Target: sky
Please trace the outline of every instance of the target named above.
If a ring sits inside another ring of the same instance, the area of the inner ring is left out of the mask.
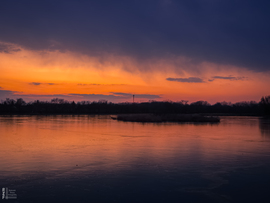
[[[132,95],[135,95],[135,102],[142,102],[151,100],[162,101],[176,101],[187,100],[191,102],[202,100],[212,103],[221,102],[259,101],[262,96],[270,95],[270,22],[270,1],[232,0],[129,0],[103,0],[95,1],[91,0],[39,1],[23,0],[0,1],[0,100],[22,98],[26,101],[43,100],[49,101],[53,98],[60,98],[71,101],[93,101],[106,100],[110,102],[132,102]]]

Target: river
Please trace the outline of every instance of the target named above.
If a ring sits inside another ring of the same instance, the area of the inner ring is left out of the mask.
[[[132,123],[113,120],[107,115],[94,116],[82,115],[58,116],[0,116],[0,187],[13,191],[18,199],[5,201],[27,202],[159,202],[269,202],[270,168],[270,121],[255,117],[221,117],[221,122],[217,124],[165,123]]]

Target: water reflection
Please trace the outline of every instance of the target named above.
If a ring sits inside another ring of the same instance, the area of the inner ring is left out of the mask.
[[[265,119],[261,118],[260,120],[259,118],[259,125],[261,133],[262,136],[268,139],[270,139],[270,119]]]
[[[144,202],[152,200],[159,202],[164,202],[166,197],[171,197],[170,202],[178,202],[182,199],[193,202],[220,202],[226,191],[223,186],[234,181],[229,175],[236,171],[253,167],[268,167],[270,154],[269,143],[260,135],[269,136],[269,123],[253,117],[222,117],[220,125],[201,124],[203,125],[171,123],[147,124],[138,123],[120,122],[110,119],[110,116],[9,116],[0,118],[0,158],[1,162],[0,175],[0,181],[3,187],[12,185],[21,191],[21,203],[30,200],[42,201],[37,197],[42,196],[45,201],[56,202],[67,194],[65,202],[75,202],[76,194],[80,194],[79,201],[88,202],[92,197],[94,202],[111,202],[111,198],[117,202],[143,202],[141,196],[145,197]],[[26,198],[31,192],[37,195],[32,199]],[[232,192],[227,196],[238,198]],[[268,172],[261,170],[260,175]],[[55,199],[50,196],[45,194],[53,194]],[[243,179],[247,178],[244,174]]]

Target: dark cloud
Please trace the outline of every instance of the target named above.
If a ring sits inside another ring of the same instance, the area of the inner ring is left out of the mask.
[[[96,100],[94,101],[100,100],[117,101],[119,101],[125,99],[129,100],[130,99],[133,97],[133,94],[127,93],[115,92],[111,92],[112,95],[94,94],[68,94],[72,96],[77,96],[85,99],[92,100]],[[143,94],[134,94],[135,98],[146,99],[153,99],[162,98],[159,95]]]
[[[11,97],[15,94],[13,93],[17,93],[16,92],[8,90],[2,90],[2,89],[1,87],[0,94],[0,99],[5,99],[6,98]]]
[[[0,93],[0,100],[5,100],[3,99],[9,98],[13,99],[22,98],[26,101],[40,100],[45,101],[49,101],[54,98],[64,99],[70,101],[72,100],[81,101],[85,100],[92,101],[106,100],[110,102],[119,102],[126,101],[130,100],[131,101],[133,94],[127,93],[116,92],[112,92],[108,95],[100,94],[60,94],[44,95],[38,94],[40,95],[32,94],[22,94],[18,92],[7,90],[2,90],[1,88]],[[136,99],[137,98],[144,99],[155,99],[162,98],[158,95],[144,94],[134,94]]]
[[[210,78],[208,81],[212,81],[216,79],[231,80],[243,80],[247,78],[245,77],[241,77],[227,76],[228,77],[224,76],[226,77],[222,76],[213,76],[211,80]]]
[[[134,94],[135,98],[148,99],[158,99],[162,97],[158,95],[144,94]]]
[[[117,102],[121,101],[122,97],[112,95],[94,94],[59,94],[45,95],[25,94],[19,94],[16,92],[11,91],[7,90],[0,90],[0,99],[5,100],[3,99],[10,98],[14,99],[18,98],[22,98],[27,102],[35,100],[48,101],[49,101],[54,98],[65,99],[63,100],[73,101],[71,100],[80,101],[86,100],[88,101],[92,101],[107,100],[113,102]]]
[[[0,54],[1,52],[8,53],[9,53],[21,51],[22,50],[18,48],[11,44],[5,43],[0,42]]]
[[[109,92],[115,95],[127,98],[132,98],[133,96],[133,94],[128,93],[114,92]]]
[[[80,83],[76,85],[82,86],[95,85],[101,85],[99,84],[84,84]]]
[[[28,84],[33,85],[38,86],[42,84],[37,82],[33,82]]]
[[[28,84],[37,86],[41,85],[56,85],[56,83],[41,83],[37,82],[33,82]]]
[[[56,94],[48,95],[36,94],[38,95],[34,94],[15,94],[15,96],[20,97],[29,97],[39,99],[37,98],[51,97],[55,98],[57,97],[61,97],[70,98],[71,96],[67,94],[68,95],[60,94]]]
[[[190,83],[204,83],[203,79],[196,77],[190,77],[188,78],[166,78],[166,80],[171,81],[181,82]]]
[[[81,100],[99,101],[100,100],[115,101],[113,102],[118,101],[120,100],[118,99],[122,99],[120,97],[112,95],[95,94],[94,94],[68,94],[71,96],[76,96],[80,98],[81,98]]]
[[[94,83],[90,84],[86,84],[80,83],[76,85],[81,86],[100,86],[98,85],[107,86],[119,86],[122,85],[120,86],[125,85],[127,84],[96,84]]]
[[[128,1],[124,0],[97,0],[80,1],[64,0],[60,1],[50,0],[45,1],[27,0],[25,1],[0,1],[0,22],[1,26],[0,41],[15,43],[28,48],[38,50],[53,50],[57,49],[62,51],[69,50],[99,56],[105,53],[131,56],[139,60],[143,60],[151,58],[165,58],[173,56],[186,56],[196,62],[208,61],[221,64],[243,66],[256,71],[270,71],[270,26],[269,22],[270,16],[270,1],[266,0],[255,1],[251,0],[240,1],[230,0],[222,1],[200,0],[148,0],[140,1],[132,0]],[[2,51],[7,49],[1,47]]]
[[[13,94],[7,97],[2,98],[2,99],[9,98],[15,99],[20,98],[21,98],[27,102],[28,102],[36,100],[47,101],[51,101],[51,99],[56,98],[62,99],[70,101],[74,99],[74,98],[69,95],[60,94],[44,95],[25,94],[20,94],[18,93],[14,94],[13,92]]]
[[[135,98],[148,99],[155,99],[162,98],[158,95],[144,94],[134,94],[127,93],[115,92],[111,92],[112,94],[120,96],[126,98],[132,98],[133,96],[134,95]]]

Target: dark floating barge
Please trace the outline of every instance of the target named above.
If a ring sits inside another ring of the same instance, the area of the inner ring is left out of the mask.
[[[117,117],[111,117],[112,119],[121,121],[138,122],[203,122],[216,123],[220,122],[220,118],[216,116],[205,116],[197,114],[166,114],[162,115],[158,114],[123,114],[121,115],[117,115]]]

